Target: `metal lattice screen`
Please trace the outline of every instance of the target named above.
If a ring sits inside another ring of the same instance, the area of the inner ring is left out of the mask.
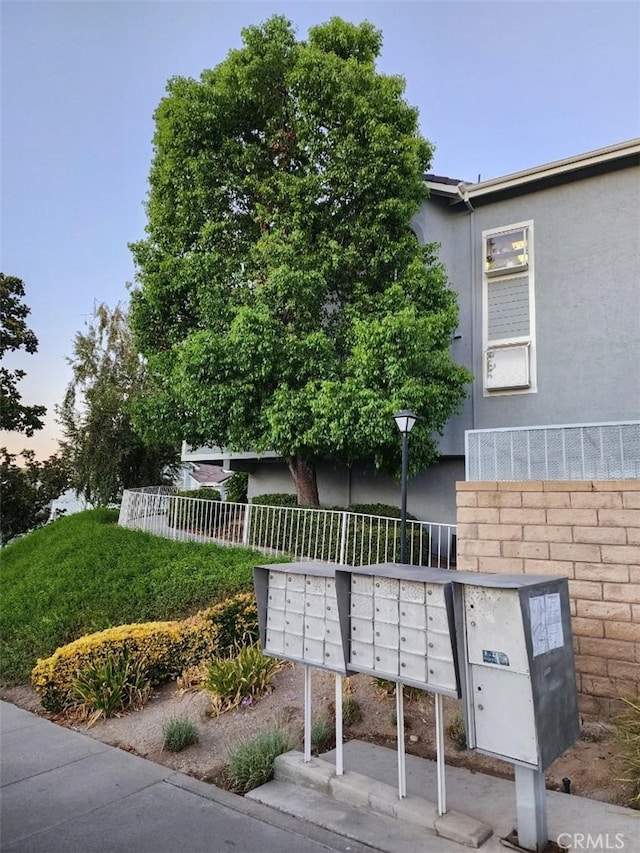
[[[546,480],[577,480],[640,479],[640,421],[629,422],[533,427],[466,431],[466,477],[467,481]]]

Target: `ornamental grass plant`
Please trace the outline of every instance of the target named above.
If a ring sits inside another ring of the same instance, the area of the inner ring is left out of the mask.
[[[230,788],[238,793],[246,793],[270,781],[273,777],[275,760],[278,755],[286,753],[293,748],[293,738],[284,728],[265,731],[251,737],[240,740],[230,749],[226,770],[226,775]]]
[[[635,808],[640,809],[640,697],[622,698],[626,706],[625,711],[614,719],[615,734],[617,747],[617,753],[625,769],[625,776],[624,781],[634,783],[634,793],[630,805]]]
[[[163,748],[172,752],[179,752],[198,741],[198,734],[196,726],[192,721],[185,717],[171,717],[163,727]]]
[[[270,690],[272,677],[285,666],[286,662],[263,654],[258,644],[242,647],[234,657],[217,659],[209,663],[204,686],[211,695],[211,706],[213,713],[217,716],[238,706],[248,706],[257,698]]]
[[[151,681],[146,672],[143,660],[133,660],[125,650],[117,656],[108,658],[100,663],[90,665],[80,672],[72,685],[72,698],[82,718],[87,719],[89,728],[102,717],[107,718],[123,714],[130,710],[140,709],[149,697],[151,690]]]

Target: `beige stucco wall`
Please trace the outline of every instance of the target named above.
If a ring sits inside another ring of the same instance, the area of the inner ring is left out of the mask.
[[[619,710],[621,695],[640,695],[640,480],[594,481],[461,482],[457,483],[458,568],[464,570],[568,576],[580,707],[585,717],[608,717]]]

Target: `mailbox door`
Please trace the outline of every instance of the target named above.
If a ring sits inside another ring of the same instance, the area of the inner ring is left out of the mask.
[[[291,634],[297,634],[301,636],[303,635],[303,627],[304,621],[302,613],[290,612],[285,613],[285,631]],[[271,612],[269,617],[271,619]]]
[[[351,620],[351,638],[352,642],[369,643],[373,644],[373,624],[371,620],[364,619],[360,619],[353,617]]]
[[[399,610],[399,622],[404,626],[420,630],[425,631],[427,624],[427,609],[424,604],[410,602],[400,601]]]
[[[503,669],[471,664],[470,671],[472,712],[474,717],[476,746],[479,750],[537,767],[539,763],[531,683],[528,675]]]
[[[456,679],[456,673],[454,664],[452,658],[444,659],[428,656],[427,659],[427,680],[430,685],[441,689],[450,692],[455,695],[458,687]]]
[[[356,640],[352,640],[350,644],[350,661],[353,666],[359,668],[374,669],[374,647],[372,642],[360,642]]]
[[[374,645],[374,659],[373,668],[380,673],[383,678],[386,675],[399,677],[399,653],[398,649],[392,649],[376,645]]]
[[[321,665],[324,663],[324,643],[322,639],[319,640],[304,638],[304,660],[308,663],[315,663]]]
[[[500,589],[468,585],[464,587],[465,620],[469,663],[496,665],[501,669],[528,674],[529,666],[519,594],[517,589]]]
[[[275,630],[267,627],[266,634],[265,650],[276,655],[284,654],[284,644],[285,638],[284,631],[280,630]]]
[[[285,632],[285,646],[284,651],[287,657],[301,658],[303,654],[303,639],[301,634],[289,633]]]
[[[400,602],[412,602],[422,604],[425,602],[425,584],[421,581],[402,580],[400,584]]]
[[[427,680],[426,673],[426,667],[427,661],[424,655],[400,651],[400,679],[424,684]]]

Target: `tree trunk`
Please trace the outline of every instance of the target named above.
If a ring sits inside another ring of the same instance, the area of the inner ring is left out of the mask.
[[[295,457],[287,457],[286,461],[295,485],[298,505],[319,506],[319,500],[315,465],[311,463],[307,460],[297,456]]]

